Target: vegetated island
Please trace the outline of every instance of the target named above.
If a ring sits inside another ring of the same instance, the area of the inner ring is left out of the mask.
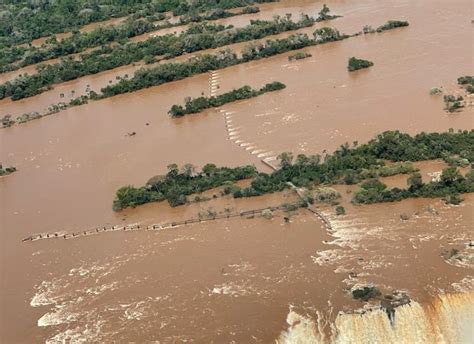
[[[303,14],[298,22],[292,22],[291,16],[277,17],[272,21],[252,20],[248,26],[231,30],[222,25],[215,25],[204,23],[177,36],[170,34],[151,38],[146,41],[121,45],[117,47],[105,46],[88,53],[83,54],[79,60],[66,58],[58,64],[46,65],[41,65],[37,73],[30,75],[23,75],[13,80],[0,84],[0,99],[11,97],[12,100],[17,100],[41,93],[51,88],[55,84],[76,79],[83,76],[93,74],[143,60],[150,60],[157,56],[162,56],[162,60],[207,49],[222,47],[230,44],[263,38],[267,36],[311,26],[319,20]],[[300,47],[288,47],[285,51],[274,52],[270,56],[312,45],[319,44],[349,38],[349,35],[341,35],[337,29],[327,28],[322,28],[315,31],[315,40],[308,39],[308,43]],[[387,27],[383,31],[400,26],[384,24],[380,27]],[[291,37],[284,40],[291,45]],[[330,19],[338,16],[329,16]],[[396,23],[400,21],[389,21]]]
[[[457,81],[459,85],[463,86],[467,93],[472,94],[474,93],[474,76],[462,76],[458,78]]]
[[[474,192],[474,174],[472,168],[463,176],[456,166],[470,164],[474,161],[474,130],[466,131],[438,133],[421,133],[413,136],[395,131],[388,131],[379,135],[374,139],[363,145],[354,142],[352,148],[347,142],[334,152],[323,157],[316,155],[311,156],[297,155],[295,162],[291,153],[282,153],[279,157],[281,168],[273,173],[258,173],[253,165],[235,168],[219,168],[212,164],[206,165],[201,172],[197,173],[192,165],[186,165],[181,172],[176,165],[170,165],[168,173],[142,187],[124,186],[117,191],[113,208],[117,210],[142,204],[167,199],[171,207],[187,203],[186,196],[220,186],[226,185],[223,192],[236,198],[257,196],[284,190],[290,182],[299,187],[310,188],[335,184],[360,184],[361,188],[355,193],[352,201],[356,204],[364,204],[399,201],[408,198],[426,197],[431,198],[444,197],[446,201],[455,204],[462,201],[459,195],[463,193]],[[420,174],[408,162],[439,159],[444,159],[451,165],[442,171],[439,179],[424,183]],[[389,188],[378,179],[379,176],[395,175],[400,173],[409,174],[407,189]],[[250,187],[240,188],[232,183],[241,179],[251,179]],[[396,162],[387,166],[386,161]],[[308,198],[309,204],[315,199]]]
[[[98,47],[115,42],[121,45],[130,44],[129,39],[150,32],[156,31],[167,28],[182,26],[188,24],[214,20],[253,13],[259,13],[259,7],[249,6],[238,12],[231,12],[220,9],[215,9],[202,14],[194,12],[183,15],[175,23],[171,23],[163,13],[148,15],[142,18],[140,13],[129,16],[126,21],[117,25],[111,25],[104,27],[100,27],[89,32],[84,32],[74,31],[71,36],[59,40],[54,36],[48,39],[40,46],[18,46],[0,49],[0,73],[10,71],[17,70],[26,66],[40,63],[48,60],[82,52],[87,49]],[[150,59],[149,54],[145,58]]]
[[[234,52],[227,50],[215,55],[203,55],[182,63],[175,63],[165,64],[149,69],[137,71],[132,79],[122,79],[116,84],[107,86],[101,89],[102,93],[101,97],[108,97],[158,85],[171,81],[180,79],[212,70],[222,69],[227,67],[284,53],[289,51],[302,49],[309,46],[338,41],[351,37],[351,36],[340,33],[337,29],[326,27],[315,30],[312,40],[307,34],[295,34],[283,39],[267,40],[265,43],[251,44],[242,50],[242,57],[239,58]]]
[[[102,95],[88,89],[86,95],[71,99],[69,103],[61,102],[51,105],[45,113],[41,114],[37,112],[27,113],[20,116],[18,121],[12,118],[7,113],[2,120],[3,127],[8,127],[14,124],[50,115],[73,106],[87,104],[89,100],[97,100],[112,97],[120,94],[132,92],[174,81],[215,70],[260,59],[265,58],[315,45],[338,41],[351,37],[350,35],[341,34],[337,29],[324,27],[316,30],[313,34],[314,39],[309,38],[306,34],[297,33],[282,39],[268,40],[264,43],[250,44],[242,50],[242,57],[239,58],[235,52],[226,49],[215,54],[207,54],[195,56],[184,62],[174,63],[164,63],[152,68],[137,70],[132,78],[127,77],[118,78],[119,82],[101,89]],[[24,81],[13,81],[18,87],[13,92],[18,92],[17,99],[41,93],[43,89],[42,82],[30,84]],[[5,97],[6,87],[10,89],[7,93],[12,91],[12,84],[7,86],[8,82],[0,86],[0,98]],[[61,65],[61,73],[69,73],[70,68],[76,69],[72,64],[68,67]],[[54,73],[44,77],[48,80],[55,78]],[[42,78],[36,74],[31,77],[38,81]],[[101,63],[108,63],[109,59],[100,58]],[[362,33],[357,33],[351,36],[357,36]]]
[[[86,75],[94,74],[143,60],[153,62],[158,55],[162,59],[167,59],[207,49],[219,48],[231,44],[259,39],[272,35],[312,26],[318,20],[302,13],[300,20],[294,22],[290,15],[283,17],[276,16],[273,20],[251,20],[250,24],[241,28],[235,28],[227,26],[208,23],[202,23],[193,25],[179,35],[169,34],[150,38],[142,42],[127,43],[117,46],[108,45],[84,54],[77,60],[70,57],[65,58],[59,63],[48,65],[40,65],[36,73],[31,75],[23,75],[0,85],[0,99],[10,97],[14,100],[30,97],[45,91],[53,85],[61,82],[73,80]]]
[[[349,72],[357,71],[358,70],[368,68],[374,65],[375,64],[371,61],[362,59],[359,59],[355,57],[351,57],[348,61],[348,67],[347,67]]]
[[[276,0],[228,0],[218,1],[200,0],[192,2],[177,0],[156,1],[152,0],[134,1],[118,1],[99,3],[92,2],[88,0],[64,0],[53,2],[29,1],[21,0],[19,1],[9,1],[0,3],[0,46],[9,47],[23,43],[28,43],[35,39],[69,31],[76,32],[80,27],[91,23],[104,21],[110,19],[130,15],[131,19],[146,18],[152,18],[159,20],[165,12],[170,12],[174,16],[180,16],[187,15],[192,16],[209,11],[218,11],[268,2],[272,2]]]
[[[271,92],[284,89],[286,85],[277,81],[269,83],[257,90],[253,89],[248,85],[217,96],[205,97],[199,97],[194,99],[186,98],[184,106],[174,104],[169,111],[169,115],[173,117],[181,117],[188,114],[198,113],[206,109],[223,106],[222,105],[240,100],[247,99],[259,96],[265,93]]]
[[[18,170],[14,167],[3,167],[3,166],[0,162],[0,176],[4,176],[8,175],[17,171]]]
[[[467,101],[465,100],[464,96],[468,96],[474,92],[474,76],[462,76],[457,79],[458,85],[460,85],[463,92],[460,94],[455,95],[451,94],[444,94],[443,99],[445,106],[444,110],[449,113],[459,112],[467,105]],[[429,94],[433,96],[440,95],[443,93],[443,88],[435,87],[430,90]]]

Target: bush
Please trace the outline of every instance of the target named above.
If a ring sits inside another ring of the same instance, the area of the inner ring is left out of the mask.
[[[269,209],[264,209],[263,211],[262,209],[261,215],[266,219],[272,219],[273,217],[273,212]]]
[[[457,81],[459,85],[474,85],[474,76],[462,76],[458,78]]]
[[[446,204],[458,205],[463,202],[463,198],[461,198],[459,194],[451,194],[453,195],[448,195],[445,199]]]
[[[389,20],[388,22],[378,27],[376,31],[379,32],[380,32],[397,28],[409,26],[409,23],[406,21],[393,20]]]
[[[260,9],[258,7],[254,6],[249,6],[245,7],[242,11],[243,14],[247,14],[258,13],[260,12]]]
[[[374,63],[370,61],[361,59],[358,59],[354,57],[351,57],[348,62],[348,67],[347,67],[349,72],[355,71],[361,69],[368,68],[374,65]]]
[[[313,34],[315,40],[318,44],[337,41],[338,41],[347,37],[345,35],[341,35],[339,31],[336,29],[331,28],[327,27],[322,27],[324,28],[317,29]]]
[[[298,52],[294,54],[288,56],[288,60],[291,61],[295,60],[299,60],[311,57],[313,56],[309,53],[305,52]]]
[[[14,167],[8,167],[4,168],[1,163],[0,166],[0,176],[4,176],[8,175],[17,171],[18,170]]]
[[[316,190],[314,197],[314,200],[318,202],[331,202],[341,197],[339,193],[335,189],[328,187],[321,187]]]
[[[336,215],[345,215],[346,213],[345,208],[342,206],[337,206],[336,209]]]
[[[431,95],[437,95],[442,93],[443,91],[439,88],[435,87],[431,89],[429,93]]]
[[[2,126],[3,128],[12,126],[15,122],[15,121],[10,118],[13,116],[6,114],[8,115],[4,115],[1,119]]]

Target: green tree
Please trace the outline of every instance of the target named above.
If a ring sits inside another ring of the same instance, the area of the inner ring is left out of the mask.
[[[409,177],[407,181],[409,188],[410,189],[414,191],[421,189],[423,186],[424,185],[423,182],[421,174],[418,172],[413,172]]]
[[[290,152],[283,152],[277,156],[277,159],[280,160],[280,165],[282,168],[287,167],[292,165],[293,158],[293,154]]]
[[[443,184],[447,186],[451,186],[452,185],[457,181],[463,179],[463,176],[461,175],[456,167],[450,167],[443,169],[440,179]]]

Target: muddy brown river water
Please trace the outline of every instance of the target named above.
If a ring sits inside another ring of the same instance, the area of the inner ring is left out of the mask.
[[[403,336],[407,343],[472,342],[474,273],[472,263],[444,259],[443,252],[454,248],[467,255],[473,252],[465,245],[472,237],[474,197],[467,195],[460,206],[446,206],[442,200],[408,200],[398,203],[354,207],[349,203],[351,188],[339,187],[347,215],[335,216],[334,207],[322,207],[334,230],[329,233],[318,218],[301,209],[288,224],[280,211],[272,219],[239,217],[158,231],[114,232],[68,240],[58,239],[24,243],[20,240],[34,233],[81,230],[114,224],[153,224],[195,217],[200,211],[231,209],[236,211],[273,206],[296,198],[290,191],[251,199],[218,199],[171,209],[166,203],[151,204],[117,213],[110,208],[116,189],[126,184],[143,185],[152,175],[163,174],[170,163],[203,165],[209,162],[230,166],[254,164],[262,171],[269,171],[259,160],[285,151],[314,154],[335,149],[344,142],[365,142],[383,130],[396,129],[410,133],[473,128],[472,107],[451,115],[444,113],[442,99],[427,94],[434,86],[453,86],[458,76],[473,73],[471,7],[470,1],[364,1],[326,1],[334,13],[345,16],[327,24],[350,34],[359,30],[366,24],[379,25],[390,19],[409,20],[410,27],[305,49],[313,57],[290,63],[286,54],[91,103],[24,124],[0,130],[0,162],[18,167],[18,172],[0,179],[0,343],[124,342],[143,341],[215,343],[233,342],[290,343],[346,342],[365,343],[379,337],[379,342],[396,343]],[[212,79],[220,93],[247,84],[257,87],[274,80],[285,82],[287,89],[174,121],[166,114],[171,105],[183,102],[183,97],[209,94]],[[119,75],[132,74],[139,66],[125,67],[55,86],[54,90],[19,102],[0,101],[0,116],[44,109],[75,89],[76,96],[88,85],[97,90]],[[355,283],[375,283],[387,294],[394,290],[406,291],[414,301],[398,310],[394,326],[382,310],[359,315],[347,314],[365,305],[351,299],[349,290]],[[319,1],[289,1],[261,5],[261,12],[251,17],[268,19],[275,14],[317,13],[323,4]],[[346,72],[347,59],[353,55],[374,61],[375,67],[352,74]],[[427,162],[420,165],[424,178],[443,167],[441,162]],[[225,24],[245,25],[250,16],[226,18]],[[404,185],[403,175],[389,180],[394,185]]]

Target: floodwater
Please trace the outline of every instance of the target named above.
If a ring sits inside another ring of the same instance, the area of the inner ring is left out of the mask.
[[[474,197],[467,195],[460,206],[446,206],[442,200],[408,200],[398,203],[354,207],[349,201],[354,188],[338,187],[347,215],[336,217],[334,207],[321,207],[335,229],[330,234],[317,218],[303,210],[291,216],[291,223],[285,225],[282,212],[275,212],[273,219],[239,217],[158,231],[114,232],[69,240],[55,239],[24,243],[20,240],[35,233],[84,230],[100,226],[138,223],[143,225],[195,218],[200,212],[257,209],[295,199],[291,192],[246,200],[220,198],[173,209],[163,202],[115,213],[110,209],[116,189],[126,184],[143,185],[151,176],[165,173],[168,163],[192,163],[201,168],[206,162],[230,166],[253,164],[267,172],[260,159],[286,151],[311,154],[333,149],[345,142],[365,142],[384,129],[399,129],[410,133],[472,128],[472,108],[450,115],[444,113],[442,99],[427,95],[433,86],[452,86],[458,76],[473,73],[470,46],[471,30],[470,3],[463,0],[453,2],[403,1],[396,2],[365,0],[359,4],[327,1],[333,12],[345,16],[328,24],[351,34],[366,24],[379,25],[390,19],[408,19],[411,27],[306,49],[313,57],[289,64],[287,54],[72,108],[49,117],[0,130],[0,162],[18,167],[18,172],[0,179],[1,286],[0,341],[7,343],[82,341],[123,341],[270,342],[322,341],[326,340],[364,342],[373,335],[389,343],[402,333],[411,333],[414,342],[431,342],[433,334],[450,342],[462,342],[465,338],[462,321],[473,309],[472,249],[466,246],[472,235]],[[287,85],[287,89],[173,121],[167,114],[168,109],[188,96],[223,92],[247,84],[256,87],[277,79]],[[60,100],[59,93],[79,95],[87,85],[96,90],[119,75],[132,74],[136,66],[126,67],[58,85],[50,92],[17,102],[0,101],[0,115],[39,111]],[[374,283],[386,294],[398,289],[407,292],[415,302],[398,310],[394,328],[381,310],[362,315],[344,314],[365,306],[351,299],[349,289],[357,283]],[[319,11],[323,2],[283,1],[262,5],[259,19],[277,14]],[[373,68],[351,74],[346,71],[347,59],[353,55],[376,62]],[[424,177],[442,167],[440,162],[420,164]],[[445,260],[444,253],[455,247],[465,258]],[[236,25],[247,16],[226,19]],[[413,322],[423,324],[413,331]]]
[[[125,21],[128,17],[122,17],[114,18],[100,22],[96,22],[88,24],[78,30],[83,33],[87,33],[92,31],[100,27],[104,27],[119,24]],[[32,41],[31,44],[34,46],[40,46],[44,44],[50,37],[42,37]],[[54,35],[58,41],[60,41],[65,38],[72,36],[72,32],[66,32],[62,33],[58,33]]]

